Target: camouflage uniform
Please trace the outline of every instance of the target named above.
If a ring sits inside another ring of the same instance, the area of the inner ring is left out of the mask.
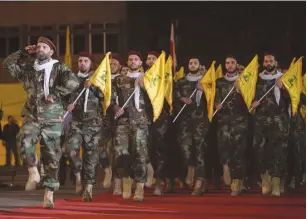
[[[72,112],[72,120],[70,124],[70,129],[66,140],[65,147],[65,153],[69,160],[72,165],[73,170],[74,174],[79,173],[83,170],[83,174],[82,172],[84,184],[89,184],[94,185],[96,178],[96,168],[98,161],[98,148],[99,142],[101,138],[102,124],[102,110],[101,103],[103,99],[103,93],[96,87],[92,86],[89,88],[89,92],[87,106],[87,112],[84,112],[84,108],[85,96],[86,91],[82,94],[80,98],[77,102],[73,111]],[[78,77],[80,85],[77,91],[73,93],[70,97],[70,104],[74,101],[80,93],[84,86],[85,81],[89,77],[81,78],[83,77]],[[83,147],[83,161],[81,160],[80,155],[80,145],[84,146]],[[83,164],[83,169],[82,168],[82,162]]]
[[[221,164],[223,165],[229,162],[231,169],[230,173],[233,179],[242,179],[246,174],[246,168],[245,157],[247,136],[248,118],[248,111],[245,103],[239,91],[235,88],[225,101],[221,110],[217,113],[218,125],[218,150]],[[216,81],[216,89],[215,104],[220,104],[227,95],[234,85],[234,81],[229,81],[225,78],[221,78]]]
[[[114,149],[114,171],[116,178],[130,177],[133,175],[138,183],[146,183],[147,173],[147,169],[146,164],[148,160],[148,127],[150,124],[148,109],[149,103],[149,99],[144,89],[140,89],[140,94],[139,101],[141,112],[137,111],[135,104],[134,97],[131,98],[131,99],[125,108],[124,114],[119,117],[116,122]],[[121,75],[115,78],[112,95],[112,102],[110,107],[113,108],[116,103],[116,97],[118,97],[118,105],[122,106],[133,92],[135,88],[135,78],[131,78],[127,76]]]
[[[287,108],[289,100],[289,95],[285,89],[280,89],[280,100],[279,105],[277,104],[273,89],[260,103],[260,105],[256,108],[255,117],[254,141],[253,144],[255,156],[256,167],[259,173],[264,173],[267,169],[272,177],[278,177],[280,178],[286,169],[287,161],[287,147],[289,131],[289,117]],[[255,100],[258,100],[275,84],[275,80],[264,80],[259,76],[257,83]]]
[[[295,176],[296,180],[295,181],[297,186],[298,186],[302,179],[301,178],[303,171],[302,169],[305,165],[306,145],[306,136],[305,123],[300,111],[301,106],[306,104],[305,94],[301,94],[301,101],[299,107],[298,112],[295,116],[291,117],[290,125],[289,142],[288,146],[289,148],[289,152],[293,155],[289,161],[291,160],[290,164],[294,171],[293,172],[290,170],[289,174]]]
[[[169,107],[167,102],[165,100],[164,105],[164,106],[161,113],[159,118],[154,122],[153,123],[151,127],[151,136],[152,140],[151,142],[153,147],[152,151],[154,156],[150,159],[154,161],[153,163],[155,172],[154,173],[156,178],[163,180],[165,177],[165,163],[167,158],[166,155],[166,149],[167,145],[166,140],[166,136],[165,136],[168,130],[169,122]]]
[[[184,170],[181,177],[182,180],[186,176],[188,167],[191,166],[196,166],[195,171],[195,176],[196,180],[205,180],[205,163],[204,159],[205,153],[207,149],[208,144],[206,140],[205,141],[205,136],[208,132],[209,128],[209,123],[207,111],[207,104],[206,99],[204,94],[202,94],[199,107],[197,106],[196,99],[196,93],[192,98],[192,103],[187,105],[178,118],[179,126],[178,144],[179,144],[183,156]],[[181,78],[183,79],[179,79],[175,85],[175,93],[176,97],[175,99],[177,107],[175,108],[180,109],[184,104],[180,100],[181,97],[188,97],[192,94],[195,89],[198,82],[196,81],[190,81],[185,78]],[[196,157],[196,163],[194,162]]]
[[[44,162],[44,169],[46,173],[43,184],[44,187],[54,190],[58,189],[59,185],[58,180],[59,160],[61,156],[60,140],[64,110],[62,100],[63,97],[68,95],[76,89],[79,83],[74,74],[63,64],[59,62],[54,64],[50,74],[49,91],[49,96],[53,98],[54,103],[45,103],[44,84],[44,70],[36,71],[33,67],[24,68],[19,65],[19,60],[22,56],[26,56],[27,52],[23,49],[10,55],[4,62],[4,69],[8,70],[11,75],[22,83],[28,98],[21,115],[24,117],[24,122],[19,133],[18,144],[20,147],[20,153],[23,160],[27,163],[28,167],[32,167],[37,166],[38,162],[36,151],[36,144],[40,136],[44,143],[41,152]]]

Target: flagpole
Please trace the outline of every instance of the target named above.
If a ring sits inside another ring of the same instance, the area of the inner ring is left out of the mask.
[[[73,103],[74,106],[78,100],[84,92],[86,88],[83,88],[83,89]],[[67,111],[64,116],[64,120],[65,118],[68,114],[70,112]]]
[[[122,109],[126,106],[134,94],[135,94],[136,90],[135,88],[133,92],[130,96],[129,96],[127,100],[121,108]],[[114,118],[115,119],[117,119],[116,115]]]
[[[184,104],[184,105],[179,112],[175,118],[174,117],[173,124],[175,122],[183,110],[186,106],[188,104]],[[196,89],[195,89],[192,94],[191,94],[189,98],[192,98],[196,92],[198,90]]]
[[[257,101],[260,102],[275,86],[276,85],[273,85],[260,99]],[[253,107],[251,108],[250,108],[249,112],[250,112],[255,108]]]
[[[232,88],[226,96],[221,103],[222,106],[223,104],[226,100],[230,94],[231,94],[235,87],[233,86]],[[213,115],[213,118],[215,114],[216,114],[218,110],[216,109]]]

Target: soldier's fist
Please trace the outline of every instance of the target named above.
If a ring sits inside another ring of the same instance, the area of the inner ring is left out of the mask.
[[[223,107],[222,104],[216,104],[215,108],[216,106],[216,110],[218,110],[218,111]]]
[[[30,54],[32,54],[36,53],[36,45],[31,45],[26,47],[25,46],[25,50]]]
[[[260,102],[256,101],[255,101],[251,104],[252,108],[255,108],[260,105]]]
[[[54,101],[52,97],[50,96],[48,96],[45,100],[46,103],[53,103]]]
[[[279,88],[281,89],[283,86],[283,84],[281,78],[277,78],[275,81],[275,85]]]
[[[192,102],[191,98],[183,97],[181,97],[180,100],[185,104],[191,104]]]
[[[86,80],[84,84],[85,89],[86,88],[88,88],[92,85],[91,84],[90,80]]]
[[[67,111],[72,112],[75,106],[73,105],[75,104],[69,104],[67,108]]]
[[[120,107],[117,105],[115,106],[114,107],[115,117],[117,118],[121,116],[124,112],[124,109]]]

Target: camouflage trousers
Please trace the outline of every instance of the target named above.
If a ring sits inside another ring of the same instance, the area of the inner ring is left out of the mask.
[[[165,136],[168,130],[169,117],[166,113],[166,115],[162,115],[152,124],[151,129],[151,134],[152,142],[151,140],[152,147],[152,151],[151,149],[152,154],[151,159],[153,163],[154,172],[155,178],[162,180],[165,178],[165,165],[167,157],[167,146],[168,148],[167,141],[166,136]]]
[[[288,145],[289,153],[290,156],[288,157],[289,173],[290,176],[295,176],[296,180],[294,181],[297,183],[301,182],[301,178],[303,171],[306,171],[302,168],[305,166],[306,158],[306,134],[305,127],[299,126],[294,122],[292,121],[290,126],[289,141]]]
[[[272,177],[281,177],[286,172],[287,162],[287,152],[289,132],[289,119],[286,114],[281,116],[259,117],[255,117],[255,125],[254,134],[253,149],[255,156],[255,167],[258,174],[263,174],[267,169]]]
[[[113,141],[112,124],[109,115],[108,115],[102,119],[101,139],[98,146],[98,151],[99,159],[98,161],[100,165],[104,168],[106,168],[110,166],[111,156],[113,149]]]
[[[147,177],[147,169],[146,164],[148,160],[148,141],[149,143],[148,134],[148,124],[129,124],[128,119],[123,117],[119,122],[116,127],[115,135],[114,152],[114,172],[117,178],[120,178],[134,176],[136,181],[142,183],[146,183]]]
[[[246,175],[246,156],[247,136],[248,118],[243,116],[235,116],[237,117],[220,118],[218,122],[218,135],[217,144],[220,161],[222,165],[229,164],[231,169],[231,177],[235,179],[243,179]]]
[[[61,151],[60,140],[62,129],[62,124],[59,122],[42,121],[40,122],[26,121],[22,126],[19,133],[18,138],[18,144],[20,152],[20,155],[24,162],[30,167],[38,166],[38,159],[36,151],[36,144],[41,136],[41,155],[44,167],[45,174],[42,185],[44,188],[48,188],[52,190],[57,190],[59,187],[58,177],[59,169],[59,163],[61,156]]]
[[[63,153],[66,155],[72,167],[73,173],[80,173],[82,170],[82,176],[84,184],[95,184],[96,180],[96,169],[98,162],[98,147],[101,137],[101,118],[96,118],[89,121],[80,121],[72,120],[70,124],[71,128],[67,137]],[[81,144],[83,148],[83,156],[81,161],[80,154],[80,148]]]
[[[208,118],[204,116],[201,116],[197,118],[195,117],[191,119],[183,118],[180,123],[179,128],[179,132],[178,141],[182,155],[183,159],[184,172],[183,170],[182,174],[181,179],[184,179],[187,173],[188,166],[195,166],[195,179],[205,180],[205,153],[208,147],[208,143],[205,139],[206,134],[208,133],[209,127],[209,123]]]

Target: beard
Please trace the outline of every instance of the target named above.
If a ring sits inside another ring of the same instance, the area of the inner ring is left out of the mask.
[[[39,62],[42,62],[47,60],[50,59],[50,53],[38,52],[37,55],[36,55]]]
[[[229,74],[233,74],[237,73],[237,69],[232,70],[228,69],[230,70],[227,69],[227,73]]]
[[[263,68],[268,72],[272,72],[277,68],[274,66],[267,66]]]
[[[195,68],[197,69],[189,69],[190,73],[195,74],[197,74],[199,72],[199,68]]]

